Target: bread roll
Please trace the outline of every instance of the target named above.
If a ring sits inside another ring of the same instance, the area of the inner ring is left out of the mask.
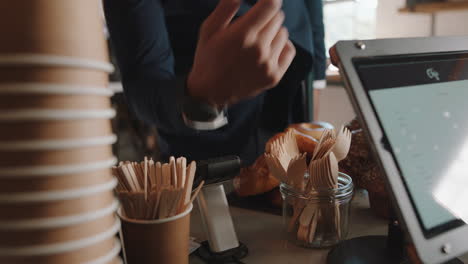
[[[267,192],[273,189],[279,185],[278,180],[271,175],[267,166],[264,155],[261,155],[251,167],[242,168],[241,172],[238,176],[234,178],[233,184],[237,194],[242,197],[256,195]]]

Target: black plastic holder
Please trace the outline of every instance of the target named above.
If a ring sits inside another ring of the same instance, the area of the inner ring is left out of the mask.
[[[249,252],[247,246],[239,241],[239,247],[230,249],[222,252],[214,252],[210,249],[208,241],[204,241],[195,253],[198,257],[208,264],[221,264],[238,263],[242,263],[241,260],[247,256]]]
[[[411,263],[407,256],[405,248],[405,236],[401,227],[394,214],[393,213],[388,226],[388,236],[367,236],[359,237],[343,241],[332,249],[328,254],[327,260],[327,264],[409,264]],[[458,258],[445,263],[446,264],[464,264]]]

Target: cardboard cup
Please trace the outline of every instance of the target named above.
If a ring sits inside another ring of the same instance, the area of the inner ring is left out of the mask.
[[[47,201],[8,203],[0,203],[0,221],[24,220],[29,219],[36,219],[56,217],[84,214],[108,207],[114,202],[114,194],[112,190],[72,199]]]
[[[7,230],[0,230],[0,247],[21,247],[39,245],[59,243],[77,240],[92,236],[104,230],[110,229],[115,222],[114,212],[103,217],[68,226],[53,227],[44,229],[33,229],[15,230],[11,229]]]
[[[85,109],[89,110],[96,109],[105,109],[112,108],[108,97],[89,95],[56,95],[51,94],[47,95],[0,95],[0,111],[5,110],[12,110],[31,109],[29,108],[38,109]]]
[[[35,121],[60,120],[66,121],[67,120],[97,119],[105,119],[109,120],[115,117],[116,113],[115,109],[102,109],[98,110],[92,109],[91,110],[85,109],[41,109],[26,108],[28,109],[21,109],[5,111],[0,111],[0,122],[9,124],[12,123],[17,123]]]
[[[123,262],[121,258],[119,257],[116,258],[106,264],[123,264]]]
[[[83,85],[69,84],[51,83],[27,82],[15,81],[17,82],[0,83],[0,95],[19,95],[23,96],[40,95],[56,95],[79,96],[88,95],[86,96],[101,97],[110,97],[114,95],[114,90],[111,86],[107,87],[100,86],[94,85]]]
[[[112,146],[108,145],[101,146],[94,146],[90,147],[52,150],[17,151],[0,151],[0,168],[5,167],[35,166],[59,165],[76,164],[90,163],[97,160],[105,160],[113,157],[112,150]]]
[[[120,253],[122,248],[121,247],[120,243],[117,244],[118,241],[117,240],[115,247],[109,252],[105,255],[89,262],[87,263],[90,264],[123,264],[123,263],[122,259],[118,256]]]
[[[55,0],[34,0],[30,1],[0,1],[0,10],[2,10],[2,15],[0,19],[0,33],[4,36],[9,36],[0,43],[0,53],[33,53],[56,54],[89,58],[106,61],[108,60],[107,48],[104,33],[104,20],[101,12],[100,1],[90,0],[71,1]]]
[[[20,256],[0,256],[0,263],[30,264],[32,263],[37,264],[74,264],[91,263],[95,260],[100,258],[112,251],[117,247],[121,247],[118,241],[114,236],[111,236],[95,243],[89,244],[85,246],[71,250],[63,250],[61,252],[50,254],[32,254]]]
[[[7,193],[0,193],[0,204],[9,203],[13,203],[17,204],[24,203],[34,203],[55,201],[70,200],[90,196],[96,194],[114,190],[118,183],[118,179],[114,178],[109,181],[102,184],[83,188],[77,188],[69,190],[48,191],[38,192],[29,192]]]
[[[56,217],[36,219],[12,220],[0,221],[0,230],[2,231],[9,230],[7,231],[16,230],[37,230],[64,227],[80,224],[86,222],[104,217],[108,215],[113,214],[118,210],[119,204],[118,200],[114,199],[113,203],[106,207],[95,211],[87,212],[83,214],[63,216],[64,217]]]
[[[119,208],[118,213],[122,221],[121,237],[123,240],[124,251],[127,264],[149,264],[156,263],[179,264],[188,264],[189,254],[188,248],[189,242],[190,214],[193,207],[192,204],[186,211],[178,215],[165,219],[148,221],[129,219],[122,215]]]
[[[52,150],[75,149],[80,148],[100,146],[111,145],[117,142],[117,135],[107,135],[109,136],[87,138],[67,139],[36,140],[27,140],[5,141],[0,141],[0,151],[41,151]]]
[[[76,173],[64,175],[57,175],[45,177],[22,177],[0,178],[0,193],[34,192],[47,191],[65,190],[77,188],[89,187],[95,185],[102,184],[111,180],[113,177],[111,170],[107,168],[85,173]]]
[[[52,67],[28,66],[14,67],[10,66],[8,67],[0,67],[0,83],[7,83],[18,82],[20,79],[22,82],[43,83],[72,84],[79,85],[92,85],[104,87],[108,87],[108,73],[89,69],[62,67]]]
[[[333,125],[329,123],[325,122],[313,122],[309,123],[306,123],[294,124],[289,127],[295,129],[299,132],[307,135],[312,137],[317,140],[321,140],[320,139],[325,129],[334,129]]]
[[[106,119],[85,119],[83,120],[49,120],[24,122],[0,123],[0,141],[29,140],[69,139],[99,137],[112,135],[112,128],[110,120]]]

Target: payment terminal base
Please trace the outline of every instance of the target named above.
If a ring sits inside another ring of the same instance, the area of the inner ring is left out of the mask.
[[[392,254],[387,245],[387,236],[366,236],[351,239],[343,242],[329,252],[327,260],[327,264],[405,264],[410,264],[412,263],[400,254]],[[463,264],[463,262],[457,259],[455,259],[445,263],[446,264]]]
[[[208,241],[202,242],[200,248],[194,253],[207,264],[242,263],[240,260],[244,258],[248,255],[248,249],[243,243],[239,242],[239,246],[237,248],[233,248],[222,252],[213,252],[210,248]]]
[[[405,239],[405,234],[397,218],[394,210],[390,209],[389,214],[388,232],[387,236],[366,236],[345,240],[330,250],[327,259],[327,264],[412,264],[407,255]],[[450,261],[442,264],[463,264],[463,262],[458,259],[454,259]]]

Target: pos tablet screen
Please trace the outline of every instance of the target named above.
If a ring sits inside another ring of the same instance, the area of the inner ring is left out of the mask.
[[[444,38],[436,39],[416,39],[382,40],[361,42],[364,48],[355,42],[341,42],[336,45],[340,68],[346,80],[349,93],[355,107],[362,120],[386,174],[390,189],[407,229],[411,236],[421,258],[426,262],[435,263],[452,258],[468,249],[468,233],[467,226],[460,218],[455,203],[459,202],[468,207],[467,197],[463,193],[468,191],[467,185],[468,173],[468,52],[463,50],[463,46],[443,45]],[[465,46],[468,50],[467,39],[463,39]],[[452,37],[444,41],[455,41]],[[443,203],[449,200],[450,204]]]

